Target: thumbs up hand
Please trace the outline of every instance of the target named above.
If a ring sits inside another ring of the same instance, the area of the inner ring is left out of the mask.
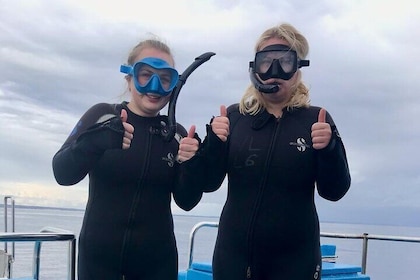
[[[121,110],[121,115],[120,115],[124,129],[125,129],[124,136],[123,135],[122,149],[126,149],[130,148],[131,142],[131,141],[133,138],[134,127],[129,123],[127,123],[127,117],[128,119],[127,113],[128,112],[124,109]]]
[[[311,134],[313,146],[314,149],[319,150],[324,148],[327,147],[331,139],[332,132],[330,124],[326,122],[326,111],[323,107],[319,112],[318,118],[318,122],[317,122],[313,124],[311,129],[312,133]]]
[[[197,151],[199,147],[199,143],[197,139],[195,138],[194,137],[196,128],[195,125],[192,125],[188,133],[187,137],[182,138],[180,142],[177,158],[178,161],[181,162],[187,161],[193,157]]]
[[[227,116],[227,110],[226,108],[223,104],[220,108],[220,116],[214,118],[211,124],[212,130],[223,142],[226,142],[229,134],[229,124],[230,126],[229,120]]]

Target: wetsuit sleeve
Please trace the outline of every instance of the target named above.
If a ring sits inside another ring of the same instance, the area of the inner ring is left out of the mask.
[[[227,169],[227,155],[229,139],[224,143],[213,131],[211,127],[212,117],[210,124],[206,125],[206,137],[193,158],[181,164],[181,173],[184,177],[183,178],[184,182],[189,181],[191,186],[192,184],[197,191],[198,188],[200,195],[200,200],[201,198],[202,192],[213,192],[220,188],[226,175]],[[228,116],[230,119],[230,113],[234,108],[232,106],[228,108]]]
[[[199,175],[195,173],[194,167],[195,157],[194,155],[192,158],[184,162],[175,162],[176,174],[177,174],[172,193],[175,202],[182,210],[188,211],[194,208],[202,198],[202,191],[197,187],[199,182]],[[183,137],[187,137],[187,132],[184,127],[177,123],[177,133]],[[201,144],[201,140],[196,132],[195,137],[200,145]]]
[[[226,175],[226,166],[228,141],[223,142],[213,131],[209,123],[206,127],[207,134],[202,144],[193,159],[194,159],[193,164],[191,164],[190,169],[197,174],[198,178],[197,181],[200,188],[203,192],[211,192],[219,189]]]
[[[112,105],[101,103],[90,108],[81,118],[63,145],[54,156],[52,161],[53,171],[56,181],[61,185],[72,185],[81,181],[89,172],[107,149],[121,149],[124,132],[124,128],[120,119]]]
[[[220,188],[226,175],[227,169],[227,150],[229,138],[225,143],[212,131],[211,125],[207,125],[207,140],[204,146],[203,152],[206,158],[205,162],[205,166],[204,170],[208,172],[206,172],[207,183],[202,186],[204,187],[203,191],[207,192],[211,192],[216,190]]]
[[[351,180],[347,158],[345,148],[337,129],[330,115],[327,113],[327,121],[330,123],[332,131],[332,137],[328,146],[321,150],[317,151],[317,189],[320,196],[328,200],[336,201],[342,198],[347,192],[351,184]]]
[[[195,165],[196,157],[191,158],[191,159],[181,163],[177,163],[177,181],[174,188],[173,193],[174,200],[179,207],[184,210],[188,211],[194,208],[198,204],[202,197],[203,192],[200,188],[201,179],[199,174],[195,171]]]

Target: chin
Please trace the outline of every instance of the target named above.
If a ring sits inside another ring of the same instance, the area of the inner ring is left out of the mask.
[[[287,94],[289,93],[282,91],[281,89],[275,93],[265,95],[265,99],[269,102],[283,102],[289,99],[290,98],[290,94]]]

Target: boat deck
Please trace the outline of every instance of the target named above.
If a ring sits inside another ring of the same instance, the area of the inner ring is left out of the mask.
[[[370,280],[370,277],[362,272],[362,266],[336,263],[336,246],[328,244],[321,245],[322,264],[321,279],[324,280]],[[178,273],[178,280],[213,280],[211,263],[199,262],[194,262],[193,258],[195,237],[200,228],[207,227],[218,227],[218,223],[212,222],[202,222],[195,225],[192,230],[190,235],[189,258],[189,264],[187,269]]]

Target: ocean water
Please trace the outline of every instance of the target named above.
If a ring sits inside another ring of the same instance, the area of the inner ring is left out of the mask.
[[[420,280],[420,243],[409,243],[369,240],[368,250],[367,273],[373,280]],[[78,235],[83,217],[83,211],[77,210],[42,208],[24,208],[16,207],[15,215],[16,232],[39,232],[44,226],[52,226],[71,231]],[[44,242],[41,251],[41,280],[57,280],[66,279],[68,246],[68,242]],[[321,223],[321,232],[328,232],[359,234],[366,233],[380,235],[386,235],[420,237],[420,227],[409,227],[374,225],[328,223]],[[205,221],[210,222],[218,222],[217,217],[188,216],[175,215],[174,220],[179,256],[179,270],[187,269],[188,263],[189,239],[191,230],[197,223]],[[322,238],[321,244],[335,244],[337,248],[338,262],[347,264],[360,265],[362,260],[362,241],[353,239],[342,239]],[[217,232],[216,228],[206,227],[200,229],[196,235],[194,250],[194,261],[211,262],[212,252]],[[33,243],[15,243],[15,261],[13,267],[13,277],[31,276],[32,267]],[[2,206],[0,213],[0,218],[4,215]]]

